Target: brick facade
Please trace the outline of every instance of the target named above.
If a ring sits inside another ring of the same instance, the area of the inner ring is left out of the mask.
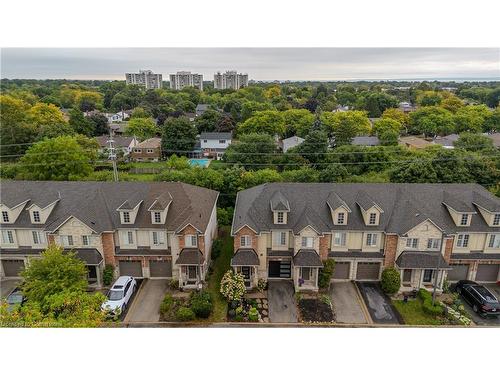
[[[247,227],[242,227],[234,236],[234,251],[236,252],[241,246],[241,236],[245,235],[249,235],[251,237],[251,241],[252,247],[253,249],[257,250],[258,241],[258,237],[256,233],[254,231]]]
[[[200,251],[204,254],[205,254],[205,242],[204,237],[203,235],[199,235],[197,230],[192,226],[188,225],[180,232],[179,233],[179,247],[181,250],[186,247],[185,246],[185,236],[188,235],[197,235],[198,243],[198,247]]]
[[[391,235],[387,234],[385,238],[384,255],[385,253],[384,260],[384,268],[387,267],[393,267],[395,263],[397,251],[398,241],[398,236],[396,235]]]
[[[444,259],[445,259],[447,263],[450,263],[451,259],[452,249],[453,251],[453,245],[454,239],[452,238],[446,238],[445,241]]]
[[[108,265],[116,266],[115,257],[115,245],[114,240],[113,233],[102,233],[101,236],[102,245],[103,249],[103,253],[105,264]]]
[[[331,234],[325,234],[324,236],[319,238],[319,253],[320,257],[323,261],[328,259],[328,253],[330,249]]]

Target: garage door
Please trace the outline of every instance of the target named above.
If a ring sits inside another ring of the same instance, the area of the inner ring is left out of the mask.
[[[291,262],[289,261],[269,261],[268,273],[268,277],[273,278],[290,278],[291,276]]]
[[[357,268],[356,279],[359,280],[378,280],[379,278],[379,274],[381,262],[362,262],[357,264]]]
[[[151,261],[149,262],[150,270],[150,277],[171,277],[172,275],[172,265],[171,260],[160,260],[158,261]]]
[[[480,264],[478,267],[476,275],[476,281],[491,282],[496,282],[497,280],[500,265],[493,265]]]
[[[335,279],[349,279],[350,267],[350,262],[336,262],[332,278]]]
[[[24,261],[22,260],[2,260],[2,264],[4,272],[5,277],[18,277],[20,273],[24,268]]]
[[[451,267],[453,268],[449,271],[448,272],[447,279],[450,281],[466,280],[468,276],[469,266],[470,265],[457,265],[459,264],[453,265],[452,263]]]
[[[142,266],[140,261],[119,261],[119,264],[120,276],[125,276],[142,277]]]

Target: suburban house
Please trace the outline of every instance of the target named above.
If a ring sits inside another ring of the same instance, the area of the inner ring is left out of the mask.
[[[113,135],[119,136],[117,135],[122,135],[125,133],[126,129],[128,126],[128,122],[119,122],[115,123],[109,123],[109,128]]]
[[[217,234],[216,202],[219,192],[178,182],[67,182],[45,181],[2,181],[1,212],[1,224],[0,271],[2,277],[19,277],[20,272],[32,257],[38,257],[50,242],[59,244],[67,251],[72,251],[87,264],[89,282],[98,287],[102,286],[102,272],[105,265],[114,265],[115,276],[126,275],[141,278],[172,278],[178,280],[182,288],[196,288],[200,279],[204,278],[208,269],[212,243]]]
[[[135,137],[116,136],[112,138],[114,148],[118,152],[122,152],[124,156],[129,155],[132,151],[133,147],[134,147],[139,143]],[[110,137],[105,135],[94,137],[99,144],[101,151],[106,151],[110,146]]]
[[[297,136],[291,136],[293,137],[286,138],[279,142],[279,145],[283,152],[285,154],[288,150],[301,144],[305,141],[305,139]]]
[[[376,136],[357,136],[352,139],[351,145],[364,146],[378,146],[380,145],[380,141],[378,137]]]
[[[489,138],[493,141],[493,146],[497,148],[500,148],[500,133],[485,133],[484,135]]]
[[[411,103],[407,102],[400,102],[399,105],[399,109],[404,112],[407,113],[414,111],[416,109]]]
[[[407,147],[410,149],[422,149],[432,145],[432,143],[422,138],[421,138],[414,136],[408,136],[404,137],[400,137],[398,141],[399,144]]]
[[[204,157],[208,157],[215,158],[220,161],[225,151],[232,141],[232,132],[202,132],[200,135],[200,147],[202,151]]]
[[[423,288],[431,289],[435,283],[441,292],[444,278],[451,281],[467,279],[485,282],[500,281],[500,200],[481,186],[474,184],[382,184],[282,183],[268,183],[238,192],[232,226],[234,250],[231,266],[244,275],[247,287],[254,287],[259,280],[287,279],[293,281],[296,290],[318,290],[318,273],[326,259],[335,259],[333,279],[367,281],[380,279],[384,267],[394,267],[400,272],[402,283],[401,291]]]
[[[147,139],[137,144],[132,150],[131,156],[132,160],[137,161],[159,161],[161,157],[161,138],[156,137],[154,138]]]
[[[119,123],[124,121],[129,118],[130,118],[132,112],[130,111],[119,111],[121,112],[113,113],[104,113],[108,120],[108,123]]]
[[[195,109],[195,113],[196,117],[203,115],[209,108],[209,104],[198,104]]]

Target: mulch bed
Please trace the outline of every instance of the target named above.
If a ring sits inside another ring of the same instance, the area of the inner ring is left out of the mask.
[[[335,322],[335,317],[330,304],[327,303],[316,298],[304,298],[299,301],[298,305],[301,318],[302,321],[310,323],[315,322]]]
[[[251,307],[255,307],[259,313],[259,322],[269,322],[268,311],[268,302],[267,298],[245,298],[239,303],[233,303],[228,304],[228,308],[227,321],[232,322],[246,322],[250,321],[248,317],[248,313]],[[242,311],[238,315],[237,311]],[[242,307],[242,309],[238,309],[238,307]]]

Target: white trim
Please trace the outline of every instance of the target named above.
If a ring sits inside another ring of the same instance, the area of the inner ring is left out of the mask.
[[[48,233],[55,233],[59,228],[65,224],[72,218],[77,220],[87,227],[88,228],[93,232],[97,234],[97,233],[94,229],[90,227],[85,223],[74,215],[70,215],[70,216],[55,228],[51,231]]]

